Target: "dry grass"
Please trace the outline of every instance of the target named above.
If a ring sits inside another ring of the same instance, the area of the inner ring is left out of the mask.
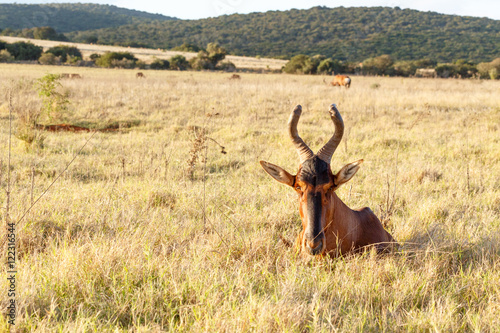
[[[77,160],[17,227],[19,246],[17,331],[110,332],[124,331],[291,332],[415,331],[458,332],[464,331],[495,332],[500,326],[500,153],[498,81],[440,80],[354,77],[350,90],[325,86],[320,76],[242,75],[242,81],[230,82],[224,74],[185,72],[151,72],[146,80],[135,80],[135,71],[82,69],[83,79],[62,82],[69,94],[72,122],[99,124],[126,120],[137,125],[114,133],[96,133]],[[387,201],[387,180],[393,189],[397,153],[397,186],[389,229],[402,246],[400,252],[379,258],[369,255],[310,263],[302,262],[279,238],[294,239],[301,225],[294,192],[268,178],[257,162],[262,158],[295,172],[299,161],[286,133],[285,123],[293,106],[300,103],[304,109],[299,131],[315,152],[333,133],[326,109],[331,102],[336,102],[347,126],[344,139],[331,164],[337,170],[346,163],[362,158],[366,161],[352,182],[337,192],[350,207],[369,206],[379,215]],[[33,167],[35,198],[54,180],[91,133],[45,133],[44,147],[27,153],[21,141],[14,141],[11,217],[19,218],[30,202]],[[185,174],[195,128],[205,127],[205,113],[221,113],[207,128],[210,137],[226,147],[227,154],[221,154],[217,145],[209,143],[205,170],[198,163],[191,178]],[[62,67],[0,65],[2,92],[19,78],[35,79],[49,72],[68,71]],[[4,176],[8,128],[6,98],[0,98],[1,172]],[[6,183],[2,177],[0,197],[4,203]],[[1,290],[6,290],[7,279],[0,279]],[[7,294],[1,293],[2,306],[6,306]],[[369,88],[377,82],[379,89]]]

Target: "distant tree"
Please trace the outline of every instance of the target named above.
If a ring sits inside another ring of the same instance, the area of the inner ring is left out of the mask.
[[[289,62],[287,62],[283,69],[284,72],[291,74],[300,74],[304,73],[304,69],[306,65],[309,60],[309,56],[303,54],[299,54],[291,58]]]
[[[6,48],[7,43],[0,40],[0,50],[2,50]]]
[[[318,73],[323,74],[327,74],[329,75],[333,73],[343,73],[347,72],[345,64],[341,61],[336,59],[328,58],[323,60],[322,60],[318,66],[317,71]]]
[[[17,43],[7,44],[6,48],[13,57],[17,60],[37,60],[41,55],[43,51],[43,48],[39,46],[35,46],[34,44],[27,42],[15,42]]]
[[[415,61],[398,61],[394,63],[394,72],[396,75],[403,76],[407,77],[415,74],[417,68],[423,68],[418,66],[417,66]]]
[[[227,51],[215,43],[208,43],[206,50],[199,51],[197,57],[192,59],[190,62],[191,68],[199,70],[206,69],[213,70],[217,68],[217,64],[225,58]]]
[[[477,69],[482,79],[483,78],[498,79],[498,73],[500,73],[500,58],[496,58],[496,59],[490,62],[484,62],[480,63],[477,65]]]
[[[50,27],[37,27],[32,29],[33,31],[33,38],[37,39],[46,40],[48,40],[67,41],[67,38],[63,35],[65,34],[58,34],[54,28]]]
[[[78,48],[64,45],[60,45],[51,48],[46,51],[47,53],[51,53],[57,57],[60,57],[61,62],[65,62],[68,60],[68,56],[79,58],[80,60],[82,59],[82,55],[79,49]]]
[[[189,63],[184,56],[180,55],[178,55],[171,57],[169,61],[170,65],[170,68],[174,70],[185,70],[189,68]]]
[[[463,59],[460,59],[454,62],[457,74],[458,75],[462,78],[466,78],[474,76],[477,71],[476,65],[473,63],[469,61],[467,61]]]
[[[91,36],[86,37],[84,40],[85,43],[90,44],[94,44],[98,43],[98,37],[94,35],[89,35]]]
[[[15,60],[13,56],[5,49],[1,49],[0,52],[0,62],[4,62],[6,63],[13,62]]]
[[[134,57],[134,55],[128,52],[107,52],[104,54],[95,61],[97,66],[101,67],[114,68],[116,67],[121,68],[133,68],[135,65],[135,63],[138,59]]]
[[[156,70],[162,70],[169,69],[170,65],[169,61],[161,59],[156,59],[150,64],[150,68]]]
[[[235,64],[229,61],[226,61],[219,63],[218,68],[219,69],[226,72],[232,72],[236,71],[236,67]]]
[[[174,51],[187,52],[198,52],[203,49],[193,44],[184,43],[180,46],[177,46],[171,49]]]
[[[378,75],[389,75],[393,73],[393,69],[392,66],[394,62],[390,55],[383,55],[373,58],[369,58],[363,61],[363,72],[367,74]]]
[[[457,75],[456,66],[452,64],[447,63],[445,64],[438,64],[435,69],[438,76],[444,78],[454,77]]]
[[[101,57],[101,55],[96,53],[94,53],[90,55],[89,58],[93,61],[95,61]]]
[[[61,61],[60,58],[51,53],[46,52],[42,54],[38,60],[40,64],[45,65],[55,65],[60,64]]]

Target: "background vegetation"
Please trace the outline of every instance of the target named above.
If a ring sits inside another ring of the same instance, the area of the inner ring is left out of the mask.
[[[105,5],[85,3],[52,3],[50,4],[0,4],[0,29],[9,29],[9,34],[13,30],[18,30],[49,26],[61,33],[76,31],[81,31],[100,28],[113,27],[128,24],[133,24],[153,21],[159,21],[175,19],[171,17],[122,8],[111,5]]]
[[[72,41],[84,41],[94,35],[99,43],[126,45],[140,42],[151,47],[169,49],[186,43],[201,47],[210,42],[215,42],[228,50],[230,54],[251,56],[282,57],[288,58],[300,54],[312,55],[321,54],[329,58],[359,62],[365,59],[386,54],[398,60],[414,60],[429,58],[439,62],[450,62],[461,59],[477,62],[490,61],[498,56],[500,45],[500,21],[490,19],[449,15],[405,9],[381,7],[339,8],[314,7],[308,10],[271,11],[266,13],[238,14],[198,20],[157,21],[83,32],[74,32],[66,34]]]
[[[359,62],[386,54],[396,61],[417,60],[427,58],[440,63],[451,63],[460,59],[477,63],[493,60],[499,56],[500,42],[500,21],[484,18],[449,15],[405,9],[381,7],[337,8],[316,7],[306,10],[273,11],[243,15],[224,15],[219,17],[197,20],[178,20],[155,14],[134,11],[107,5],[85,4],[58,4],[38,5],[0,4],[0,34],[34,38],[47,38],[61,40],[65,38],[77,42],[170,49],[175,48],[184,51],[197,52],[209,43],[216,43],[234,55],[275,57],[288,59],[299,54],[313,56],[320,54],[326,57],[343,61]],[[42,33],[34,30],[46,29]]]
[[[500,126],[499,81],[370,77],[354,77],[350,90],[329,88],[316,76],[241,74],[241,80],[228,80],[228,73],[148,71],[146,80],[137,80],[133,71],[81,68],[82,80],[61,80],[60,92],[69,99],[65,122],[97,127],[115,124],[118,131],[90,133],[44,132],[44,146],[27,151],[23,141],[13,138],[11,216],[15,221],[64,169],[91,136],[76,160],[18,226],[18,330],[31,332],[122,331],[242,332],[367,331],[466,331],[495,332],[500,325],[500,179]],[[268,177],[257,162],[264,159],[295,173],[299,161],[284,127],[293,106],[300,103],[304,109],[298,131],[315,152],[333,133],[326,109],[331,102],[337,103],[346,124],[345,136],[332,161],[334,172],[346,163],[362,158],[366,161],[354,179],[337,193],[351,207],[371,206],[402,246],[399,252],[378,258],[370,254],[309,263],[297,257],[279,238],[293,240],[301,227],[295,192]],[[14,129],[24,110],[39,110],[42,102],[32,84],[47,73],[67,71],[64,67],[0,64],[0,152],[0,202],[5,203],[8,120],[6,91],[13,88]],[[0,279],[0,290],[7,290],[7,279]],[[6,293],[0,294],[0,305],[6,306]],[[209,137],[226,147],[223,155],[219,147]]]

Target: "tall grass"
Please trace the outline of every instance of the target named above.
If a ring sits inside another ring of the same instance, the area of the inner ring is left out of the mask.
[[[107,332],[124,331],[294,332],[411,331],[497,331],[500,326],[500,163],[500,117],[499,82],[491,81],[354,77],[350,90],[324,86],[319,76],[245,75],[237,82],[227,80],[227,74],[182,72],[148,72],[147,80],[136,80],[134,71],[82,69],[83,79],[62,82],[71,102],[72,123],[97,125],[113,122],[135,124],[112,133],[96,133],[64,174],[18,225],[18,302],[17,331]],[[279,239],[293,240],[301,228],[296,195],[284,186],[279,186],[262,171],[257,161],[264,159],[295,173],[299,161],[286,133],[286,122],[293,105],[302,104],[303,110],[299,131],[314,152],[326,142],[333,131],[327,110],[330,103],[336,103],[345,121],[347,145],[339,147],[332,160],[334,171],[349,162],[362,158],[366,161],[349,185],[338,190],[338,195],[351,207],[370,206],[379,217],[387,208],[389,179],[391,214],[387,228],[402,245],[400,252],[378,258],[371,254],[306,263]],[[33,190],[35,199],[61,173],[87,139],[90,133],[45,133],[44,148],[27,152],[21,141],[13,141],[11,218],[16,221],[28,207]],[[221,154],[217,145],[208,146],[205,162],[194,166],[192,177],[185,172],[193,142],[193,128],[203,127],[207,113],[220,113],[210,124],[210,137],[225,146],[226,154]],[[38,78],[58,67],[0,65],[2,92],[13,80]],[[6,152],[8,137],[8,102],[0,99],[0,151]],[[6,184],[2,180],[0,198],[5,203]],[[1,304],[5,308],[8,295],[1,293]],[[3,291],[7,280],[0,279]],[[369,88],[376,82],[380,89]]]

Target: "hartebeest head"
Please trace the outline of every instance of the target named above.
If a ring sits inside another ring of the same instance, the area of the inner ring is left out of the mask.
[[[348,181],[354,176],[363,160],[347,164],[335,175],[331,172],[330,164],[332,157],[342,138],[344,129],[344,125],[341,115],[333,103],[329,109],[330,116],[335,127],[335,132],[328,142],[315,154],[311,150],[298,135],[297,126],[302,110],[298,104],[292,112],[288,122],[289,133],[299,155],[300,163],[297,175],[292,175],[282,168],[273,164],[264,161],[260,162],[265,171],[276,180],[292,187],[300,196],[300,211],[303,229],[299,236],[297,245],[305,253],[312,255],[319,255],[332,250],[332,242],[338,243],[338,239],[328,241],[325,236],[326,231],[330,238],[339,236],[350,227],[337,224],[334,230],[328,226],[341,216],[345,216],[346,220],[352,219],[350,215],[339,212],[335,213],[337,202],[339,206],[338,210],[348,209],[338,198],[334,193],[340,186]],[[351,246],[355,246],[353,239]]]

